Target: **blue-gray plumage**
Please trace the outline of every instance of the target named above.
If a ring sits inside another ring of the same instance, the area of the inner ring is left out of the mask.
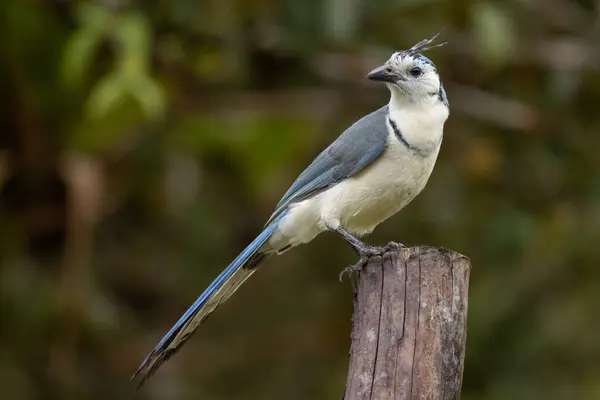
[[[367,77],[372,80],[384,82],[392,94],[389,104],[362,118],[350,127],[317,157],[296,180],[284,195],[261,233],[210,285],[163,338],[144,361],[134,375],[141,377],[138,387],[165,361],[176,352],[203,321],[222,303],[229,298],[266,258],[273,254],[279,254],[297,245],[308,242],[323,231],[335,231],[348,242],[360,257],[359,262],[343,270],[349,272],[360,270],[371,255],[381,254],[387,248],[369,246],[356,237],[369,233],[379,224],[407,205],[424,187],[433,169],[441,144],[444,124],[449,114],[448,100],[433,61],[419,53],[435,46],[427,47],[436,37],[422,41],[406,51],[394,53],[384,65],[372,71]]]

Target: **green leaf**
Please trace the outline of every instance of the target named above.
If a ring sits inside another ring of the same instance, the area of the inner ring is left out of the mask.
[[[122,16],[119,23],[118,28],[114,33],[113,37],[118,45],[118,68],[128,75],[135,75],[141,73],[148,68],[150,56],[151,32],[148,20],[140,13],[134,12]]]
[[[89,70],[90,66],[100,43],[107,35],[111,31],[115,21],[113,15],[104,7],[94,4],[83,3],[78,6],[76,12],[76,18],[79,24],[79,29],[72,34],[65,45],[62,60],[62,73],[63,79],[67,85],[73,87],[81,84]]]
[[[102,117],[124,97],[128,89],[121,75],[113,74],[109,74],[109,75],[101,79],[94,87],[89,97],[87,105],[87,115],[91,118],[98,118]]]
[[[131,95],[136,99],[147,118],[151,119],[155,119],[163,117],[166,110],[166,97],[163,87],[157,82],[148,76],[142,75],[135,80],[130,87]]]
[[[101,117],[89,118],[83,118],[81,122],[74,127],[69,136],[69,148],[72,149],[89,153],[99,153],[118,148],[120,143],[131,143],[139,132],[138,127],[144,123],[144,117],[141,113],[140,108],[136,101],[126,94],[123,98],[119,98],[118,107],[112,107]]]
[[[81,30],[74,33],[68,41],[63,52],[62,67],[62,73],[63,79],[68,86],[73,87],[80,85],[83,81],[88,72],[97,48],[101,40],[101,35],[94,31],[85,30]]]

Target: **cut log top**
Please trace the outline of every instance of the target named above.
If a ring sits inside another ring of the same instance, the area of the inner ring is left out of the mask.
[[[349,372],[344,400],[460,399],[466,337],[467,299],[470,263],[466,257],[449,250],[430,247],[414,247],[395,250],[386,253],[381,257],[372,257],[365,269],[358,274],[355,297]]]

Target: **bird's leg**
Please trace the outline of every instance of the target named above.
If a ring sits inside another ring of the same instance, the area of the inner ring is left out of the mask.
[[[367,256],[376,255],[384,254],[385,250],[383,247],[369,245],[363,242],[341,226],[334,230],[334,231],[344,238],[347,242],[359,256],[364,255],[369,255]]]
[[[403,245],[392,242],[383,247],[369,245],[363,242],[342,227],[339,227],[333,230],[344,238],[356,252],[360,259],[354,264],[347,267],[340,272],[340,282],[343,278],[344,274],[352,275],[352,273],[362,270],[371,256],[382,255],[387,251],[403,246]]]

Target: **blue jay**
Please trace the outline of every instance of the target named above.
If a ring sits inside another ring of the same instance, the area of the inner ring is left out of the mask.
[[[373,231],[376,226],[399,211],[422,191],[433,169],[441,145],[444,124],[449,115],[449,104],[435,65],[421,52],[444,44],[430,45],[438,35],[418,43],[408,50],[394,53],[384,65],[373,70],[366,77],[371,80],[385,83],[391,94],[389,104],[360,119],[345,131],[304,170],[281,199],[263,230],[208,287],[163,338],[143,362],[132,378],[141,377],[138,388],[168,359],[183,345],[196,329],[218,306],[229,298],[257,269],[264,260],[274,254],[279,254],[297,245],[309,242],[322,232],[333,231],[342,236],[359,255],[359,261],[341,272],[360,271],[370,256],[382,254],[388,248],[367,245],[357,238]]]

